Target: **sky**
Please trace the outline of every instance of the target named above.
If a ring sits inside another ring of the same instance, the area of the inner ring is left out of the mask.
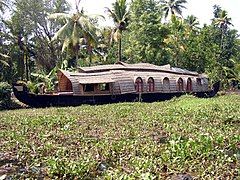
[[[189,15],[193,15],[197,17],[198,18],[201,25],[205,24],[210,24],[210,22],[213,17],[213,5],[217,4],[221,6],[223,10],[227,10],[229,17],[233,18],[232,19],[232,24],[235,26],[231,28],[237,29],[239,33],[240,31],[240,0],[187,0],[188,3],[185,5],[187,9],[183,9],[183,16],[186,17]],[[107,17],[105,11],[105,7],[111,7],[112,3],[116,1],[114,0],[81,0],[80,5],[80,7],[83,7],[85,11],[89,14],[99,14],[103,15]],[[111,25],[111,21],[106,19],[106,21],[101,25]],[[74,4],[76,0],[67,0],[71,3],[69,4]],[[130,0],[127,1],[130,2]]]

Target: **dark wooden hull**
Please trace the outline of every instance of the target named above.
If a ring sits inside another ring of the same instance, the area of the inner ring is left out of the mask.
[[[168,100],[174,97],[178,97],[184,94],[186,94],[186,92],[182,92],[162,93],[144,93],[142,94],[132,93],[117,95],[97,95],[89,96],[77,95],[79,96],[73,95],[66,95],[68,94],[60,95],[53,95],[43,94],[43,95],[31,93],[25,90],[23,91],[17,91],[14,87],[14,93],[17,99],[23,103],[28,105],[32,107],[40,107],[63,106],[78,106],[84,104],[96,105],[101,104],[105,104],[123,102],[152,102],[159,101]],[[215,95],[217,91],[215,90],[210,90],[212,91],[204,92],[200,92],[190,93],[198,97],[211,97]]]

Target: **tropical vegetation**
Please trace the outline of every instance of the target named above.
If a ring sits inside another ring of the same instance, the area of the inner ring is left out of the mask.
[[[0,81],[9,83],[10,84],[17,81],[28,81],[28,84],[39,85],[39,80],[45,78],[36,78],[36,74],[49,78],[49,72],[52,76],[56,76],[51,73],[59,68],[73,70],[78,66],[88,66],[102,64],[114,63],[118,61],[124,61],[130,63],[143,62],[147,62],[159,65],[170,64],[170,65],[203,73],[207,73],[210,77],[211,81],[222,81],[222,88],[228,88],[232,83],[237,84],[239,79],[239,74],[237,70],[240,62],[240,43],[238,31],[234,29],[234,26],[228,13],[224,8],[217,5],[213,6],[213,16],[208,18],[213,22],[200,26],[198,18],[190,14],[186,17],[183,16],[183,12],[186,8],[187,0],[164,0],[160,1],[152,0],[134,0],[129,3],[125,0],[114,0],[112,6],[105,8],[105,19],[110,18],[114,21],[114,26],[104,27],[100,25],[99,16],[92,16],[87,14],[87,9],[81,6],[81,1],[76,1],[76,7],[72,12],[70,6],[66,0],[52,0],[48,1],[26,0],[2,0],[0,6],[0,11],[1,15],[0,24],[1,33],[0,46]],[[50,87],[54,86],[55,80]]]
[[[127,5],[126,0],[118,0],[114,3],[113,4],[113,9],[111,10],[110,8],[106,8],[109,15],[113,20],[115,25],[115,26],[112,31],[111,37],[111,41],[113,40],[117,42],[118,42],[118,61],[122,61],[122,39],[123,31],[127,29],[129,17],[129,12],[127,8]]]
[[[25,109],[0,112],[1,119],[0,124],[0,178],[15,179],[239,179],[240,175],[240,120],[240,95],[227,95],[208,99],[199,99],[191,96],[187,96],[165,102],[145,103],[127,103],[96,106],[84,105],[80,107],[53,108],[43,109]]]
[[[12,93],[11,84],[17,82],[26,84],[32,92],[38,93],[40,86],[44,85],[50,91],[54,90],[58,82],[56,76],[57,70],[61,69],[74,71],[79,66],[87,66],[112,63],[119,61],[130,63],[145,62],[160,65],[168,64],[193,71],[207,74],[212,82],[221,81],[223,90],[239,85],[240,79],[240,44],[239,33],[235,28],[230,16],[224,8],[217,5],[213,6],[213,12],[210,24],[200,25],[199,20],[193,15],[183,16],[183,12],[186,8],[186,0],[133,0],[129,3],[125,0],[113,0],[112,6],[106,8],[105,18],[112,18],[114,26],[102,26],[98,16],[87,15],[87,9],[81,6],[81,0],[76,0],[76,6],[72,12],[67,0],[0,0],[0,7],[0,179],[157,179],[240,179],[240,95],[228,95],[216,97],[209,99],[200,99],[190,96],[175,98],[167,102],[144,103],[125,103],[94,106],[36,109],[29,108],[14,110],[6,110],[17,106],[11,101]]]
[[[164,13],[164,17],[167,18],[169,16],[175,16],[177,15],[182,17],[182,10],[187,7],[185,7],[184,4],[188,3],[187,2],[186,0],[162,0],[160,1],[162,5],[162,9]]]

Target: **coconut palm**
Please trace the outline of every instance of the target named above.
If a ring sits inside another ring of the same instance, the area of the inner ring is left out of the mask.
[[[96,28],[92,21],[92,19],[84,14],[83,11],[76,11],[78,12],[73,14],[59,13],[52,14],[48,17],[51,19],[64,20],[65,22],[64,26],[61,27],[55,34],[52,40],[53,41],[57,39],[63,40],[62,52],[63,51],[68,50],[72,50],[74,53],[76,58],[76,62],[74,63],[78,62],[79,56],[79,51],[80,49],[83,45],[89,47],[90,50],[90,47],[94,46],[97,41],[96,38]]]
[[[185,20],[185,21],[187,24],[188,25],[192,28],[191,29],[199,28],[197,26],[199,25],[199,21],[198,21],[197,17],[196,17],[192,15],[188,16],[187,17]]]
[[[115,26],[115,27],[112,32],[111,37],[111,39],[119,43],[118,46],[118,61],[121,61],[122,59],[122,34],[124,30],[126,30],[128,24],[129,16],[129,12],[127,9],[127,5],[126,0],[116,0],[116,2],[112,4],[112,9],[108,8],[106,8],[107,12],[112,19],[113,19]]]
[[[214,21],[213,21],[215,25],[219,27],[221,30],[221,48],[224,48],[223,42],[224,38],[224,36],[226,32],[229,27],[229,26],[233,26],[233,24],[231,22],[231,18],[228,17],[228,15],[227,11],[223,10],[222,10],[219,15],[219,17],[215,18]]]
[[[199,21],[198,21],[197,17],[196,17],[192,15],[188,16],[186,16],[188,17],[184,20],[187,26],[187,30],[188,32],[192,31],[196,31],[200,29],[198,26],[199,25]]]
[[[186,8],[183,4],[187,3],[187,1],[185,0],[161,0],[160,2],[162,5],[162,11],[163,9],[165,16],[164,14],[165,19],[171,15],[171,16],[174,15],[180,15],[182,18],[182,9],[185,8]]]
[[[226,29],[231,25],[232,25],[231,20],[232,19],[228,17],[228,15],[227,11],[223,10],[222,10],[219,17],[215,19],[214,20],[215,25],[219,26],[220,28],[225,30]]]

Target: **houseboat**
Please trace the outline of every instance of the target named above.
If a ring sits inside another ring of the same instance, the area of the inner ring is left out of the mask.
[[[129,64],[123,62],[119,62],[111,65],[103,65],[88,67],[82,67],[78,68],[77,72],[72,72],[61,70],[59,70],[57,74],[58,78],[58,91],[53,93],[38,94],[30,93],[25,86],[16,84],[13,87],[14,93],[17,99],[26,104],[32,107],[64,106],[77,106],[83,104],[101,104],[123,102],[132,102],[136,101],[147,102],[151,102],[169,99],[173,97],[177,97],[187,93],[193,94],[199,97],[211,97],[215,95],[219,88],[219,87],[216,83],[213,88],[209,88],[209,82],[208,78],[205,74],[201,74],[183,69],[172,67],[169,65],[159,66],[147,63]]]

